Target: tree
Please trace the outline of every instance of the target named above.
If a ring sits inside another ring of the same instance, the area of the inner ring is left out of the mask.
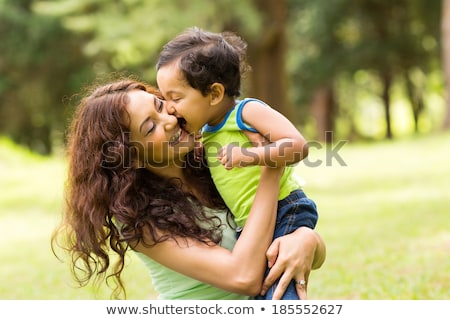
[[[387,1],[371,0],[361,1],[351,0],[327,1],[302,0],[290,2],[298,22],[293,24],[296,36],[301,39],[295,49],[305,53],[297,59],[297,65],[294,69],[299,74],[292,76],[296,83],[301,83],[304,88],[303,98],[308,98],[312,106],[312,112],[316,117],[316,123],[319,130],[333,130],[333,124],[340,109],[350,108],[353,106],[339,106],[337,102],[343,99],[334,98],[335,87],[339,78],[346,74],[350,74],[350,78],[361,71],[367,72],[376,77],[381,85],[377,95],[382,103],[384,110],[387,138],[393,138],[391,119],[392,87],[403,79],[406,85],[405,96],[409,98],[417,129],[419,116],[425,108],[426,75],[439,68],[439,62],[436,58],[437,54],[438,31],[435,24],[438,20],[439,8],[438,2],[426,3],[419,0],[403,0]]]
[[[253,68],[249,90],[249,94],[259,98],[278,110],[295,123],[298,123],[295,113],[290,102],[288,93],[289,91],[287,79],[286,64],[285,65],[287,47],[286,36],[286,30],[287,6],[285,0],[278,1],[264,0],[254,0],[255,5],[262,18],[262,24],[264,27],[264,32],[260,32],[257,36],[249,36],[249,60]]]
[[[442,17],[441,21],[442,29],[442,45],[443,49],[442,53],[445,79],[447,96],[446,97],[446,114],[443,127],[445,129],[450,129],[450,0],[442,0]]]
[[[304,124],[314,118],[319,140],[328,137],[323,133],[335,130],[336,120],[344,114],[349,116],[350,126],[355,127],[352,116],[357,96],[342,92],[342,80],[353,81],[358,74],[363,73],[379,80],[368,84],[386,109],[387,137],[392,136],[390,120],[391,87],[402,81],[405,85],[405,96],[409,97],[416,125],[426,105],[427,76],[440,68],[438,36],[440,1],[425,2],[421,0],[365,1],[346,0],[332,1],[302,0],[248,0],[194,1],[178,0],[125,0],[109,2],[102,0],[70,0],[50,1],[28,0],[2,0],[0,4],[0,31],[3,36],[0,46],[0,132],[43,153],[49,153],[55,137],[63,131],[71,111],[62,102],[63,97],[79,91],[83,84],[96,75],[115,73],[133,74],[155,84],[155,64],[161,46],[186,28],[194,25],[216,32],[227,30],[236,32],[249,42],[249,60],[254,70],[244,82],[244,94],[258,97],[266,101],[297,124]],[[441,30],[447,30],[446,19],[443,12]],[[443,35],[442,40],[448,41],[449,37]]]
[[[132,2],[121,1],[112,3],[99,0],[81,0],[74,6],[72,1],[60,1],[56,3],[41,2],[40,9],[49,12],[65,12],[63,19],[67,27],[74,32],[81,32],[92,35],[85,47],[85,52],[95,57],[101,56],[108,57],[104,72],[126,70],[152,82],[155,80],[155,65],[158,52],[163,44],[188,27],[195,25],[205,29],[218,32],[226,30],[236,32],[248,42],[249,61],[253,70],[245,83],[246,93],[256,96],[267,102],[289,117],[293,117],[293,112],[288,102],[285,65],[286,43],[285,35],[286,9],[285,1],[257,0],[246,0],[238,2],[232,0],[216,2],[212,1],[193,1],[187,2],[183,0],[163,1],[154,0],[142,2],[139,6]]]
[[[88,66],[80,50],[80,40],[70,35],[60,24],[58,18],[36,15],[32,10],[32,0],[9,1],[1,1],[0,17],[0,30],[2,37],[0,44],[1,57],[0,62],[0,131],[10,137],[16,142],[27,146],[34,151],[44,154],[51,154],[55,137],[64,131],[69,111],[63,101],[64,96],[70,95],[72,89],[81,85],[81,79],[85,79],[88,73],[84,73]]]

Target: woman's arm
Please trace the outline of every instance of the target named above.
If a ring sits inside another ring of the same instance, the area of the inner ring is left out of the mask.
[[[279,181],[284,168],[274,168],[262,167],[262,174],[252,208],[245,226],[232,251],[230,251],[215,244],[208,245],[191,239],[177,238],[178,241],[168,240],[149,248],[139,244],[135,249],[145,254],[165,266],[185,275],[228,291],[249,295],[255,295],[260,292],[266,264],[266,251],[270,244],[273,236],[279,190]]]
[[[269,273],[263,282],[262,295],[274,283],[276,279],[281,278],[272,299],[280,299],[292,279],[298,280],[305,280],[307,284],[309,276],[311,270],[320,268],[325,261],[326,253],[326,248],[324,240],[317,232],[306,227],[302,227],[288,235],[275,239],[267,251],[268,266],[271,268]],[[307,285],[306,286],[296,286],[298,295],[303,300],[307,298]]]

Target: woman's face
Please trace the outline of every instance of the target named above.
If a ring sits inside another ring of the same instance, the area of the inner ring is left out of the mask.
[[[176,117],[167,113],[165,102],[152,94],[142,90],[133,90],[128,93],[129,102],[126,108],[130,118],[130,129],[131,135],[130,139],[135,147],[139,161],[139,166],[152,167],[166,167],[182,163],[186,154],[194,148],[195,144],[194,136],[189,134],[180,127]]]

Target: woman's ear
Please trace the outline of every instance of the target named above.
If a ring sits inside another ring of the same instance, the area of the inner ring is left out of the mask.
[[[137,169],[144,168],[144,165],[142,161],[138,159],[135,159],[131,161],[131,164],[132,168]]]
[[[137,169],[144,168],[145,166],[144,160],[142,160],[142,156],[144,153],[144,152],[143,148],[138,145],[134,144],[133,147],[134,148],[130,150],[131,152],[130,157],[131,155],[130,163],[132,167],[132,168]]]
[[[219,104],[223,100],[225,93],[225,89],[222,83],[213,83],[210,88],[210,101],[211,105],[215,105]]]

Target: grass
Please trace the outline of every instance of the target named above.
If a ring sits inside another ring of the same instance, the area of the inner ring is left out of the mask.
[[[300,164],[297,169],[306,182],[305,191],[318,203],[320,219],[317,229],[327,242],[327,259],[323,267],[310,275],[309,299],[448,299],[450,295],[450,187],[450,132],[376,144],[347,144],[337,151],[346,165],[340,165],[326,148],[311,148],[309,158],[312,163],[323,162],[318,166]],[[2,139],[0,145],[0,223],[3,227],[0,238],[2,245],[0,271],[0,299],[108,299],[110,292],[104,287],[98,292],[91,286],[81,289],[77,288],[70,276],[68,266],[55,258],[50,249],[50,234],[61,216],[65,163],[59,157],[47,158],[32,154]],[[125,274],[128,299],[148,299],[155,296],[147,270],[131,255]]]
[[[448,133],[398,141],[373,144],[347,144],[338,151],[347,166],[340,166],[337,162],[314,168],[303,165],[297,169],[307,182],[305,188],[310,197],[317,201],[319,208],[319,219],[318,230],[327,243],[327,260],[321,269],[312,273],[309,289],[309,299],[448,299],[450,295],[450,164],[450,136]],[[327,150],[323,149],[313,149],[309,156],[319,159],[326,159]]]

